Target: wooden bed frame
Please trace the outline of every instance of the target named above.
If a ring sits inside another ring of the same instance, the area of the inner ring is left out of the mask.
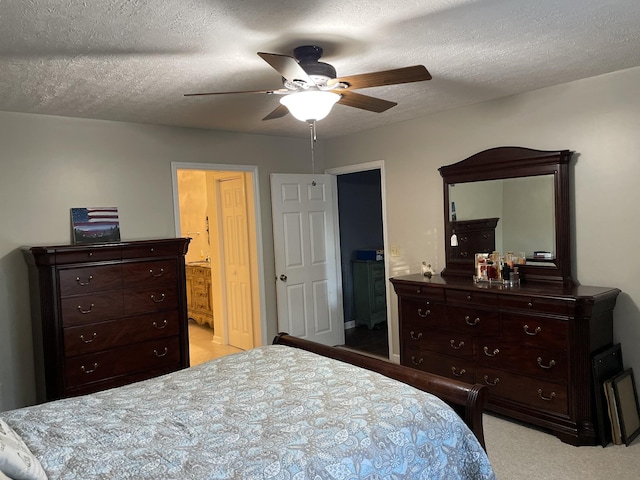
[[[433,394],[454,408],[476,436],[480,444],[486,450],[483,431],[482,414],[488,398],[488,390],[486,386],[478,384],[473,385],[393,363],[372,357],[362,355],[352,351],[335,347],[326,346],[318,343],[292,336],[286,333],[279,333],[271,343],[298,348],[364,368],[410,385],[420,390]]]

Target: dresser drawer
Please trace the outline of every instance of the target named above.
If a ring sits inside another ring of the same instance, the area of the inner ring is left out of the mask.
[[[55,256],[55,263],[58,265],[95,262],[112,261],[120,261],[122,253],[120,247],[106,248],[93,248],[89,247],[76,250],[72,249],[65,251],[56,251]]]
[[[420,298],[426,301],[437,302],[444,302],[445,298],[444,288],[434,288],[424,285],[418,283],[414,284],[410,284],[396,283],[394,287],[398,297],[415,297]]]
[[[570,315],[574,307],[574,302],[570,300],[542,297],[535,297],[523,295],[505,295],[500,298],[500,307],[505,308],[523,310],[534,312],[540,312],[564,315]]]
[[[61,312],[62,322],[63,326],[92,323],[117,317],[123,315],[123,299],[121,289],[116,291],[64,298],[61,301]]]
[[[474,345],[474,358],[478,364],[510,371],[514,373],[534,376],[543,379],[567,384],[568,372],[567,352],[557,352],[519,345],[507,344],[502,340],[497,338],[476,338]]]
[[[429,351],[457,357],[465,357],[469,359],[473,359],[473,337],[455,332],[425,332],[422,334],[417,330],[409,330],[409,339],[405,338],[405,343],[402,345],[410,346],[415,345],[424,351]]]
[[[498,306],[498,298],[496,294],[479,291],[448,290],[446,293],[447,302],[453,302],[467,304],[486,306]]]
[[[446,305],[439,303],[435,303],[429,300],[423,300],[403,298],[401,302],[401,315],[402,321],[425,326],[425,328],[433,328],[448,329],[448,324],[446,310]]]
[[[531,315],[524,315],[509,313],[502,313],[502,338],[508,343],[527,345],[557,351],[562,351],[567,349],[569,340],[568,321],[559,319],[549,318]]]
[[[179,334],[178,315],[177,310],[154,314],[130,317],[87,325],[83,325],[64,328],[64,352],[66,357],[86,354],[109,349],[119,346],[136,343],[143,341],[177,335]]]
[[[65,388],[71,388],[142,370],[161,368],[172,365],[178,368],[180,360],[179,337],[168,337],[164,339],[155,340],[82,356],[67,358],[65,362]]]
[[[130,315],[143,313],[178,309],[178,293],[175,285],[171,285],[163,286],[161,285],[157,287],[139,290],[124,290],[124,311],[126,315]]]
[[[496,311],[482,309],[453,306],[447,306],[449,322],[449,326],[451,330],[472,335],[494,335],[500,333],[500,320],[499,313]]]
[[[119,289],[122,287],[122,267],[118,264],[109,265],[93,266],[59,270],[59,283],[60,295],[63,297],[71,295],[91,293],[99,291]]]
[[[469,383],[474,383],[474,374],[475,368],[472,360],[453,357],[422,351],[415,349],[409,348],[401,353],[401,364],[407,366],[450,378],[454,378]]]
[[[490,401],[502,398],[525,404],[532,407],[564,415],[568,415],[568,394],[566,385],[551,382],[519,375],[504,371],[477,366],[475,382],[489,386]]]
[[[145,287],[157,285],[175,284],[177,279],[177,268],[175,260],[172,259],[168,260],[152,261],[129,263],[123,264],[123,283],[125,287]]]

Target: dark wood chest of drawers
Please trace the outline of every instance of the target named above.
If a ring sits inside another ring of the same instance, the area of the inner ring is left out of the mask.
[[[190,240],[180,238],[176,239],[122,242],[109,244],[27,247],[22,249],[29,267],[38,402],[93,392],[149,378],[189,366],[184,256]]]
[[[499,285],[478,284],[462,279],[444,279],[438,276],[427,279],[418,274],[390,279],[397,293],[400,330],[400,352],[402,364],[471,383],[479,383],[490,387],[489,410],[542,427],[553,432],[563,441],[576,445],[596,445],[597,437],[593,427],[596,423],[591,374],[591,354],[612,345],[612,318],[619,289],[582,286],[528,285],[512,288]]]

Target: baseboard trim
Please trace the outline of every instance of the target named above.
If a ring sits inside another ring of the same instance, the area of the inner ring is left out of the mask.
[[[355,320],[350,321],[344,322],[344,329],[346,330],[350,329],[355,328],[356,324]]]

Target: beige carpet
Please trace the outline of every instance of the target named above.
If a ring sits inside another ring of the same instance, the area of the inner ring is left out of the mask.
[[[492,464],[498,480],[576,480],[595,479],[632,480],[640,479],[640,436],[629,447],[611,444],[604,449],[600,446],[590,447],[576,447],[563,443],[553,435],[510,421],[492,415],[484,414],[485,438],[488,456]]]

